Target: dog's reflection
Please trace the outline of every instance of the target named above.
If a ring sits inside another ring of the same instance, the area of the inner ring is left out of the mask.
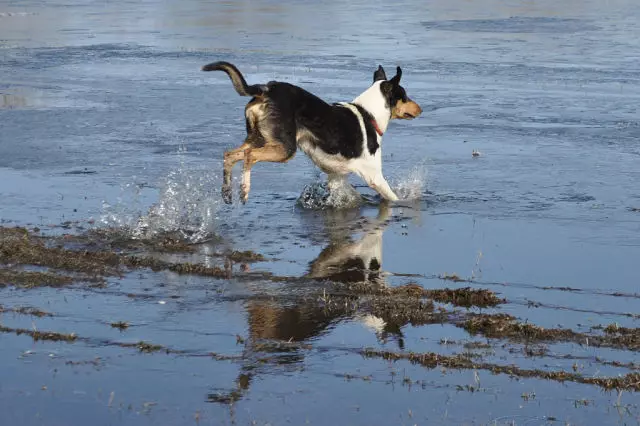
[[[400,324],[391,323],[371,315],[354,315],[347,309],[326,309],[317,299],[322,297],[321,284],[316,288],[313,281],[349,284],[356,283],[360,286],[386,286],[382,269],[382,251],[383,235],[391,213],[390,207],[384,202],[380,207],[376,218],[356,227],[359,237],[354,238],[345,226],[344,213],[327,213],[323,214],[324,226],[329,238],[329,243],[309,266],[308,271],[303,277],[307,287],[311,285],[316,293],[311,297],[295,299],[291,304],[281,301],[249,300],[246,306],[248,321],[248,336],[243,341],[242,371],[237,380],[237,389],[222,396],[209,395],[211,401],[228,402],[242,397],[254,375],[264,369],[285,368],[298,368],[304,357],[305,342],[323,334],[339,321],[346,318],[355,319],[372,330],[380,342],[392,337],[402,349],[403,345]]]
[[[330,242],[310,264],[307,273],[301,278],[308,279],[307,284],[316,280],[338,283],[358,283],[364,286],[381,286],[386,285],[381,271],[383,234],[391,213],[390,207],[384,202],[379,208],[377,217],[356,228],[361,237],[354,239],[344,225],[344,212],[327,212],[323,217]],[[286,306],[279,302],[250,301],[247,306],[249,329],[249,335],[254,339],[266,339],[299,342],[319,335],[332,323],[344,316],[344,312],[339,311],[333,314],[317,303],[317,299],[308,303],[298,302],[291,306]]]
[[[309,272],[305,277],[315,279],[325,279],[336,282],[347,283],[359,282],[375,285],[381,284],[382,244],[384,230],[392,209],[384,202],[380,207],[376,220],[369,222],[362,226],[362,237],[354,241],[351,235],[333,223],[328,226],[330,238],[330,243],[310,265]],[[335,217],[326,217],[331,222],[335,222]]]

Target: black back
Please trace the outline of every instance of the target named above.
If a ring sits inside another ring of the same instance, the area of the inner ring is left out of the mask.
[[[297,86],[281,82],[270,82],[268,86],[267,99],[269,106],[269,115],[277,121],[278,133],[286,137],[287,141],[280,138],[282,143],[290,143],[291,138],[295,144],[295,135],[296,129],[303,128],[311,132],[316,138],[316,143],[325,153],[333,155],[339,154],[348,159],[356,158],[362,155],[363,141],[362,132],[358,118],[349,108],[336,104],[332,105],[327,103],[318,97]],[[359,105],[354,105],[362,115],[365,123],[368,151],[373,155],[379,147],[371,114]],[[291,122],[289,117],[294,117],[295,121]]]

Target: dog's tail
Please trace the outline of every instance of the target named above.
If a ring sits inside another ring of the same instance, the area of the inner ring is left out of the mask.
[[[266,90],[266,86],[258,84],[249,86],[240,71],[231,63],[222,61],[218,62],[214,62],[203,66],[201,71],[224,71],[230,78],[237,93],[242,96],[258,96],[263,95]]]

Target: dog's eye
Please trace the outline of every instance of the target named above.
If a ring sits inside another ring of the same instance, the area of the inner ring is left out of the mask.
[[[408,96],[407,98],[406,92],[402,87],[398,87],[394,92],[395,104],[399,101],[406,102],[408,101]]]

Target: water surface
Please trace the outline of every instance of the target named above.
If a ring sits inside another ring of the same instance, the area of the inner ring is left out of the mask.
[[[563,370],[595,377],[637,372],[637,350],[595,347],[574,342],[544,342],[544,355],[532,356],[527,342],[475,337],[449,323],[381,328],[378,319],[318,309],[321,285],[354,276],[353,263],[321,268],[328,253],[352,253],[356,258],[372,247],[379,251],[380,272],[355,270],[355,277],[373,285],[397,286],[415,283],[427,289],[470,286],[496,292],[508,302],[493,309],[472,308],[472,312],[507,313],[525,323],[586,333],[599,324],[638,328],[640,232],[640,126],[637,107],[640,102],[640,7],[635,1],[505,1],[393,2],[216,2],[153,0],[117,3],[66,1],[4,1],[0,6],[0,219],[4,225],[38,227],[47,235],[83,232],[82,228],[130,227],[150,233],[176,230],[192,240],[218,235],[223,242],[200,245],[189,261],[215,264],[215,250],[254,250],[269,261],[235,266],[232,278],[223,280],[145,270],[110,279],[102,290],[84,286],[32,289],[0,288],[3,308],[34,306],[56,315],[42,318],[7,312],[0,314],[3,326],[70,333],[89,338],[76,343],[36,342],[26,335],[1,334],[0,418],[3,424],[196,424],[465,424],[544,424],[554,419],[571,424],[639,424],[637,393],[604,392],[592,385],[496,375],[486,370],[429,369],[405,362],[362,357],[362,348],[406,352],[464,353],[466,342],[489,342],[482,356],[497,364],[547,370]],[[417,120],[391,124],[383,142],[384,173],[396,188],[414,196],[385,211],[357,178],[351,181],[374,202],[345,212],[308,211],[295,206],[304,187],[323,179],[301,151],[288,165],[260,164],[254,168],[249,204],[222,205],[219,194],[222,153],[244,140],[243,99],[237,96],[225,75],[199,72],[200,65],[217,60],[231,61],[244,72],[250,84],[275,79],[298,84],[332,102],[350,100],[366,89],[378,64],[403,67],[403,85],[426,112]],[[180,350],[186,354],[144,353],[104,342],[136,342],[141,340]],[[255,342],[297,343],[295,350],[264,350]],[[258,277],[266,272],[302,280],[279,282]],[[442,281],[439,276],[453,273],[472,282]],[[108,326],[116,320],[132,324],[123,332]],[[635,363],[636,367],[616,368],[601,361]],[[387,214],[392,220],[378,228],[369,225]]]

